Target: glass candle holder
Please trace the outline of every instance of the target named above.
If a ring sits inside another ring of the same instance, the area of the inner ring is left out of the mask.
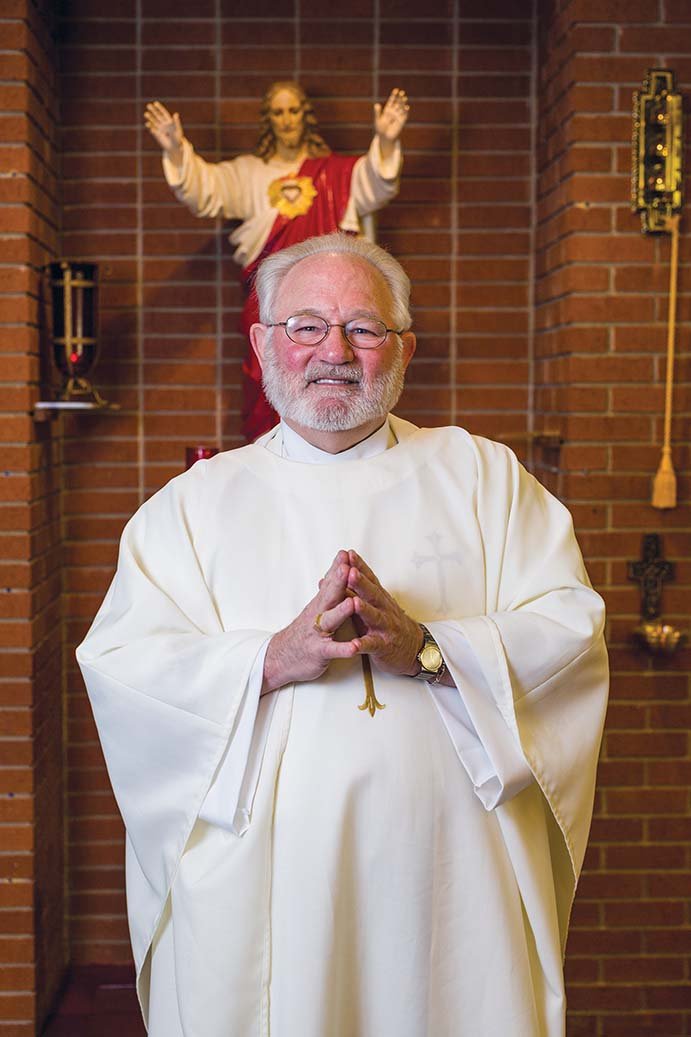
[[[71,262],[64,260],[50,264],[53,305],[53,348],[55,365],[63,377],[62,397],[67,399],[75,395],[93,395],[94,391],[87,377],[90,373],[97,359],[97,282],[98,266],[93,263]]]
[[[219,453],[219,448],[199,445],[198,445],[196,446],[188,446],[185,453],[186,463],[186,470],[189,470],[196,461],[210,458]]]

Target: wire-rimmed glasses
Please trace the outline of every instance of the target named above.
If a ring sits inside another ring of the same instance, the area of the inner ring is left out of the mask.
[[[322,317],[309,314],[299,314],[290,317],[285,321],[270,323],[266,327],[283,327],[289,339],[296,344],[305,347],[314,347],[320,344],[328,335],[332,327],[342,328],[346,339],[354,349],[377,349],[384,343],[389,333],[400,335],[402,330],[388,328],[383,321],[370,317],[359,317],[349,320],[346,324],[330,323]]]

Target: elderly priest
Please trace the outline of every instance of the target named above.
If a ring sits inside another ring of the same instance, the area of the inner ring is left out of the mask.
[[[298,244],[264,260],[257,279],[261,319],[251,330],[267,394],[282,421],[256,443],[197,464],[146,502],[123,531],[116,577],[78,654],[127,835],[128,910],[142,1009],[152,1037],[561,1037],[565,1011],[562,957],[571,905],[586,846],[607,691],[602,601],[589,585],[568,512],[523,469],[509,449],[456,428],[421,429],[392,415],[415,345],[408,308],[409,281],[396,260],[368,242],[338,233]]]

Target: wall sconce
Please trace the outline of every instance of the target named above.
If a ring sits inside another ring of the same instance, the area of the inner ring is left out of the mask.
[[[52,348],[54,364],[63,378],[57,401],[39,401],[35,406],[36,418],[45,416],[40,412],[67,410],[119,409],[119,405],[106,402],[87,378],[97,360],[97,328],[98,324],[97,289],[98,264],[61,260],[48,265],[51,282],[52,304]]]

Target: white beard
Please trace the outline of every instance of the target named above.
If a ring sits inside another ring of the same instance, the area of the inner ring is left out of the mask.
[[[312,364],[301,374],[286,373],[277,362],[275,352],[270,344],[265,353],[262,377],[264,391],[269,402],[279,415],[316,431],[346,431],[385,417],[395,406],[403,390],[405,370],[402,351],[398,351],[389,370],[368,380],[359,364],[349,365],[347,369],[321,364]],[[355,387],[340,399],[323,399],[310,398],[310,383],[316,378],[344,378],[352,379]]]

